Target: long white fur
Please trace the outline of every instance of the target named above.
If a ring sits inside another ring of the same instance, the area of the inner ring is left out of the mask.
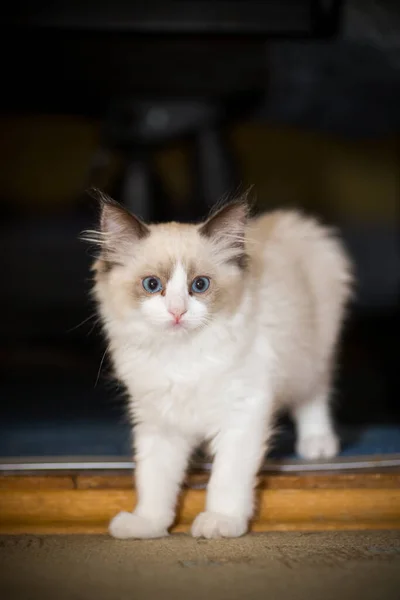
[[[253,491],[255,477],[272,432],[276,411],[288,408],[298,428],[297,449],[303,457],[311,459],[329,457],[337,453],[339,445],[332,423],[329,401],[335,350],[351,285],[350,265],[340,243],[332,232],[298,213],[281,211],[251,221],[244,232],[250,267],[243,276],[235,265],[226,265],[226,275],[235,287],[234,309],[210,312],[201,298],[189,294],[185,264],[185,247],[198,234],[195,228],[186,232],[187,240],[183,244],[176,228],[162,230],[163,239],[155,228],[144,244],[138,243],[138,260],[164,254],[169,247],[178,257],[164,295],[155,295],[131,306],[125,292],[130,275],[130,265],[114,267],[109,274],[97,278],[95,291],[108,338],[117,377],[127,386],[135,429],[137,505],[132,513],[120,512],[110,523],[110,533],[116,538],[144,538],[165,536],[174,519],[177,497],[191,452],[200,442],[207,441],[215,458],[204,510],[192,525],[193,536],[239,536],[245,533],[254,508]],[[229,246],[213,241],[215,261],[229,259]],[[185,309],[181,327],[172,328],[170,307]],[[133,252],[128,261],[135,261]]]

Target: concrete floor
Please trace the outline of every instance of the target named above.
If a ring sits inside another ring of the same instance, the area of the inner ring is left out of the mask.
[[[23,599],[126,600],[150,600],[154,598],[225,600],[264,598],[271,600],[313,599],[322,600],[398,600],[400,596],[400,532],[271,533],[247,536],[238,540],[197,541],[185,535],[174,535],[167,539],[143,541],[116,541],[104,536],[0,536],[0,597],[5,600]]]

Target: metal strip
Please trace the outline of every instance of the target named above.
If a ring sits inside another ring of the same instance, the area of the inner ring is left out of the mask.
[[[132,470],[136,467],[134,461],[126,459],[118,460],[105,458],[95,459],[88,458],[76,459],[63,458],[50,460],[41,458],[36,458],[29,461],[25,459],[0,459],[0,472],[43,471],[110,470]],[[342,459],[334,461],[319,461],[315,462],[295,461],[267,461],[261,469],[261,473],[276,472],[288,473],[295,472],[330,471],[394,468],[400,467],[400,454],[384,457],[368,456],[349,459]],[[192,466],[198,470],[210,471],[213,463],[196,463]]]

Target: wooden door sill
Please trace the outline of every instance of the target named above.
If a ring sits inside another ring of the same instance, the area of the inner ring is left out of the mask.
[[[400,468],[376,471],[350,472],[280,473],[276,474],[266,473],[260,475],[257,490],[257,510],[251,529],[256,532],[275,531],[369,530],[376,529],[400,529]],[[131,510],[135,503],[135,493],[131,475],[125,471],[106,470],[102,471],[77,471],[3,472],[0,476],[0,534],[77,534],[106,533],[109,520],[120,510]],[[188,476],[180,497],[177,521],[171,532],[187,532],[196,515],[204,509],[208,472],[193,472]]]

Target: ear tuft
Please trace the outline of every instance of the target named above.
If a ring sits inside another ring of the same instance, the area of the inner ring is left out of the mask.
[[[101,202],[100,225],[100,229],[104,234],[131,238],[134,239],[140,239],[149,235],[149,229],[142,221],[110,197],[100,192],[101,196],[99,198]]]
[[[112,262],[120,262],[115,260],[117,256],[122,257],[130,252],[134,246],[135,242],[149,235],[151,230],[138,218],[106,194],[97,189],[93,188],[88,193],[99,202],[100,206],[99,230],[86,232],[84,239],[94,242],[100,246],[103,260],[108,260]]]
[[[225,205],[210,216],[204,224],[200,226],[199,230],[200,234],[210,239],[218,250],[218,254],[220,258],[224,262],[234,263],[242,269],[246,268],[247,262],[247,257],[245,249],[245,230],[248,219],[249,211],[249,206],[246,199],[239,199]]]
[[[200,231],[201,234],[212,238],[219,237],[236,233],[243,235],[249,212],[248,204],[240,199],[236,201],[233,201],[218,210],[208,218],[206,222],[201,226]]]

